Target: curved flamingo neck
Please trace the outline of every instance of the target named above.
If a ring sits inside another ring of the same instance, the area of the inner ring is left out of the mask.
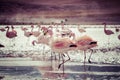
[[[32,43],[35,47],[35,43],[38,44],[38,43],[35,39]]]
[[[11,26],[12,30],[14,30],[14,28],[15,27]]]
[[[7,25],[6,29],[7,27],[7,34],[9,31],[9,27]]]
[[[104,23],[104,30],[106,33],[106,23]]]
[[[32,24],[31,27],[32,27],[31,32],[33,32],[34,26]]]

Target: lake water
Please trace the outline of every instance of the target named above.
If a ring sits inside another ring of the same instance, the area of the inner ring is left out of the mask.
[[[64,76],[63,73],[62,69],[57,71],[52,71],[47,69],[49,68],[46,68],[46,71],[44,67],[44,69],[45,71],[42,71],[42,68],[38,67],[22,66],[0,66],[0,76],[4,77],[4,78],[0,80],[120,80],[120,66],[118,65],[105,66],[106,64],[102,66],[102,64],[94,65],[95,64],[89,65],[89,64],[85,66],[86,67],[86,71],[85,72],[84,67],[83,65],[76,65],[68,66],[70,65],[65,65],[65,72]]]

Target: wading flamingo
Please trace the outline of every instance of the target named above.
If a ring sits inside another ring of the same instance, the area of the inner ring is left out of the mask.
[[[97,45],[97,41],[94,41],[93,39],[86,35],[85,35],[81,37],[79,37],[75,40],[77,41],[75,41],[78,49],[77,50],[85,51],[84,52],[84,64],[85,66],[86,55],[86,51],[89,49],[91,49],[91,51],[92,51],[88,60],[89,63],[91,63],[90,59],[93,51],[91,48],[98,46]],[[86,67],[84,67],[84,68],[85,68]]]
[[[13,38],[17,36],[17,32],[15,31],[13,26],[11,26],[12,30],[13,31],[9,31],[9,26],[4,27],[7,28],[6,37],[11,39],[12,38]]]
[[[27,33],[27,30],[29,29],[21,27],[21,30],[24,31],[24,36],[29,37],[32,35],[32,32],[28,31]]]
[[[72,49],[77,47],[76,43],[75,45],[73,41],[68,38],[55,38],[57,39],[52,39],[50,43],[50,45],[52,52],[59,53],[61,55],[62,59],[63,62],[59,64],[58,69],[62,66],[60,65],[63,65],[63,74],[64,72],[64,63],[70,60],[70,58],[67,52]],[[66,61],[64,58],[66,53],[67,57],[68,55],[68,59]]]
[[[10,39],[11,39],[13,40],[9,42],[12,42],[13,42],[15,38],[16,36],[17,38],[17,34],[16,29],[15,31],[13,26],[10,27],[12,28],[11,32],[9,26],[4,27],[7,28],[6,37]],[[15,46],[15,42],[13,45],[10,43],[12,45],[10,46]]]
[[[50,41],[52,37],[44,35],[41,34],[37,39],[38,40],[33,40],[32,43],[35,47],[35,44],[42,44],[43,46],[43,54],[44,56],[45,45],[49,46],[49,41]],[[44,58],[43,57],[43,59],[44,59]]]
[[[32,32],[31,33],[32,30],[31,28],[31,31],[26,31],[29,29],[21,27],[21,30],[24,31],[24,36],[26,36],[28,40],[27,41],[26,45],[29,45],[29,39],[32,35]]]
[[[86,32],[86,30],[82,28],[80,28],[79,24],[78,26],[78,30],[81,34],[82,33]]]
[[[33,36],[38,37],[40,34],[40,26],[36,26],[38,27],[38,31],[33,31],[34,26],[32,24],[31,28],[32,26],[32,31],[31,31]]]
[[[104,33],[109,36],[110,35],[114,34],[114,32],[110,30],[106,30],[106,23],[103,23],[104,27]],[[109,38],[111,37],[108,37],[108,45],[109,43]]]
[[[49,28],[45,27],[42,27],[41,30],[42,30],[44,35],[47,36],[48,36],[52,37],[53,33],[53,29],[52,31],[53,27],[51,26],[47,27]]]

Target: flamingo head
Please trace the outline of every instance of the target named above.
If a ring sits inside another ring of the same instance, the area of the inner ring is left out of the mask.
[[[101,24],[106,25],[105,21],[104,23]]]
[[[33,27],[35,26],[31,25],[32,28],[35,28]]]
[[[9,26],[4,27],[7,28],[9,28]]]

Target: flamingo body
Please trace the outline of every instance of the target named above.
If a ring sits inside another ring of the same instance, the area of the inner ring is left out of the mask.
[[[8,28],[6,33],[6,37],[11,38],[9,39],[16,37],[17,36],[17,32],[15,30],[14,31],[12,27],[12,31],[9,31],[9,27],[8,26],[5,28]]]

